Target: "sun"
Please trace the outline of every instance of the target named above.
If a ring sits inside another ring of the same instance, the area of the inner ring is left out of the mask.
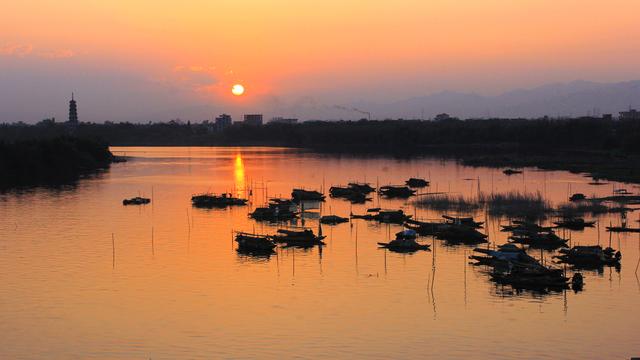
[[[238,96],[240,96],[244,94],[245,90],[244,86],[240,84],[234,84],[232,87],[231,91],[233,95]]]

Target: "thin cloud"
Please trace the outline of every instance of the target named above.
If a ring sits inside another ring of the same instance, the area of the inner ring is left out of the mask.
[[[8,44],[6,45],[0,45],[0,55],[4,56],[8,56],[23,57],[32,54],[33,50],[33,46],[29,44],[26,45]]]

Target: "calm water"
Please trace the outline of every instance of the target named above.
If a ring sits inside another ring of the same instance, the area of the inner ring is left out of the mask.
[[[323,227],[327,245],[322,250],[280,249],[270,259],[239,256],[232,241],[232,230],[273,233],[277,228],[250,220],[246,214],[270,196],[289,196],[292,187],[316,189],[355,180],[381,184],[400,183],[412,175],[432,179],[431,191],[449,191],[467,195],[514,190],[539,191],[556,205],[566,200],[569,191],[608,196],[616,186],[637,192],[637,188],[625,184],[589,185],[589,179],[565,172],[540,172],[528,168],[523,175],[506,176],[496,169],[462,167],[452,162],[425,159],[412,161],[329,157],[274,148],[113,148],[114,152],[134,157],[129,163],[114,164],[111,170],[94,179],[82,180],[76,187],[56,190],[38,190],[0,195],[0,359],[36,358],[159,359],[197,358],[591,358],[596,359],[640,357],[640,282],[636,274],[640,243],[639,235],[612,235],[612,245],[623,253],[621,271],[585,272],[585,291],[542,294],[515,291],[491,283],[484,268],[471,266],[466,259],[473,247],[447,246],[428,237],[434,251],[404,255],[377,249],[376,244],[402,228],[362,221]],[[415,208],[410,200],[377,200],[362,206],[329,197],[321,209],[323,214],[363,213],[367,207],[400,208],[423,219],[439,218],[441,214]],[[192,193],[229,191],[245,197],[251,188],[251,206],[212,210],[193,209],[189,203]],[[601,226],[569,234],[575,244],[609,244],[605,225],[621,223],[619,214],[597,218]],[[499,219],[488,218],[487,229],[491,242],[504,243],[508,234],[499,232]],[[152,205],[122,207],[122,199],[140,194],[153,197]],[[317,229],[318,219],[311,213],[304,224]],[[638,211],[629,217],[631,226],[637,226]]]

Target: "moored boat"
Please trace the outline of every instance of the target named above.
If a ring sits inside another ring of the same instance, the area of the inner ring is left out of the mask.
[[[245,205],[248,201],[247,199],[237,198],[228,193],[224,193],[220,195],[210,193],[206,193],[192,196],[191,200],[194,207],[210,208],[215,207],[241,206]]]
[[[325,201],[325,196],[321,193],[317,191],[313,190],[293,189],[291,194],[293,201],[297,202],[304,201]]]
[[[407,198],[414,195],[416,191],[406,186],[396,186],[388,185],[380,187],[379,192],[381,195],[390,198]]]
[[[421,178],[411,178],[407,180],[406,179],[405,184],[408,186],[412,188],[421,188],[429,186],[429,181],[426,180]]]
[[[152,201],[148,198],[140,197],[133,197],[135,198],[125,199],[122,201],[123,205],[143,205],[148,204]]]
[[[236,232],[235,240],[238,244],[238,250],[242,251],[251,252],[269,252],[273,250],[276,246],[275,242],[270,239],[269,236],[265,235],[254,234],[241,232]]]
[[[315,235],[311,229],[296,230],[282,229],[278,229],[277,232],[279,234],[271,236],[274,242],[278,243],[282,243],[288,246],[309,247],[317,245],[324,245],[323,239],[326,237],[319,234],[320,235]]]
[[[340,223],[344,223],[349,221],[349,219],[344,217],[342,217],[335,215],[325,215],[320,218],[320,222],[324,224],[335,225]]]
[[[386,248],[392,251],[399,252],[414,252],[420,250],[430,250],[430,245],[426,244],[421,244],[416,241],[417,235],[415,231],[409,229],[400,232],[396,234],[396,238],[388,243],[378,242],[378,245],[383,248]]]

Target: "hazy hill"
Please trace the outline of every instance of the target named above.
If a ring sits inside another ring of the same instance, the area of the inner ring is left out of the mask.
[[[445,112],[461,118],[478,117],[539,117],[547,115],[552,116],[580,116],[590,114],[617,113],[630,107],[640,108],[640,81],[613,83],[599,83],[583,81],[578,81],[567,83],[552,84],[530,89],[522,89],[510,91],[497,96],[483,96],[471,93],[449,92],[442,92],[383,105],[369,104],[356,104],[361,108],[371,112],[378,118],[390,117],[417,118],[421,117],[423,110],[425,118],[430,118],[439,113]]]

